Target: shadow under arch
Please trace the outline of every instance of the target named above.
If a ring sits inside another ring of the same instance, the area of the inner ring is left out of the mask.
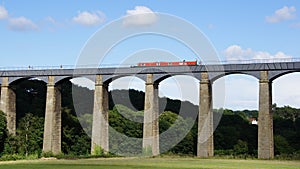
[[[29,113],[35,116],[39,117],[44,118],[45,114],[46,100],[46,93],[47,91],[46,82],[42,79],[34,77],[23,77],[21,78],[16,78],[9,83],[10,88],[14,91],[15,95],[16,121],[16,127],[20,126],[19,125],[20,120],[24,117]]]

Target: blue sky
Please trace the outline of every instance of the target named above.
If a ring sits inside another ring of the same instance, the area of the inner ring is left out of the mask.
[[[33,65],[38,66],[73,65],[75,64],[81,50],[86,42],[95,32],[116,19],[134,12],[160,12],[180,17],[193,24],[201,30],[210,40],[219,54],[221,60],[252,59],[300,58],[300,1],[294,0],[260,1],[256,0],[248,1],[229,0],[225,1],[201,1],[157,0],[147,1],[143,0],[135,1],[60,1],[56,0],[48,1],[32,1],[1,0],[0,5],[0,44],[1,58],[0,67],[13,67]],[[250,93],[257,93],[258,83],[255,79],[243,76],[231,76],[226,78],[228,84],[226,93],[230,93],[226,98],[237,101],[228,103],[227,107],[235,109],[248,108],[257,108],[257,100],[256,95]],[[280,80],[274,82],[275,94],[273,101],[282,105],[290,104],[296,107],[300,106],[295,100],[300,99],[300,91],[292,93],[296,96],[291,97],[284,92],[277,96],[279,88],[287,89],[289,84],[297,84],[299,75],[293,73],[285,84],[279,84],[286,80]],[[179,51],[176,45],[172,51],[172,42],[166,43],[162,41],[158,44],[153,37],[147,37],[156,43],[149,43],[150,47],[162,46],[166,49],[181,55],[187,54],[181,59],[192,59],[192,55],[184,50]],[[242,83],[252,89],[241,88],[240,91],[246,90],[251,92],[246,96],[240,96],[239,91],[235,96],[234,82]],[[114,57],[111,62],[117,62],[120,58]],[[137,44],[134,40],[131,44]],[[285,100],[281,98],[291,98]]]

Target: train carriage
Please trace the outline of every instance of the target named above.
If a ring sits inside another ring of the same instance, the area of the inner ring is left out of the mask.
[[[141,62],[137,64],[137,66],[144,67],[148,67],[163,66],[182,66],[193,65],[197,65],[197,61],[183,61],[181,62]]]

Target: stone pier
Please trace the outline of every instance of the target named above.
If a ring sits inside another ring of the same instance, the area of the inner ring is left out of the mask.
[[[272,84],[269,80],[268,75],[268,71],[261,71],[260,73],[259,90],[259,102],[258,133],[258,158],[263,159],[269,159],[274,158],[274,152],[273,131],[273,124],[272,103]]]
[[[209,157],[214,155],[213,134],[213,122],[212,101],[212,88],[207,71],[203,73],[201,73],[200,90],[200,101],[199,105],[198,126],[198,131],[197,152],[197,157]]]
[[[147,77],[145,91],[145,95],[144,116],[143,137],[143,151],[147,151],[151,150],[153,156],[159,155],[159,118],[158,97],[158,84],[154,83],[153,76],[153,74],[147,74]]]
[[[2,78],[1,93],[1,97],[0,110],[1,110],[6,114],[7,122],[7,127],[9,134],[15,135],[16,133],[16,97],[15,93],[9,86],[9,79],[8,77],[4,77]]]
[[[47,89],[46,104],[45,120],[44,129],[43,152],[51,152],[55,154],[59,154],[61,151],[61,94],[60,90],[58,86],[55,86],[55,83],[54,76],[49,76],[48,79]]]
[[[109,150],[109,134],[108,113],[109,108],[108,95],[108,85],[104,84],[103,82],[102,75],[98,75],[97,74],[95,83],[94,100],[93,120],[92,133],[92,134],[91,154],[95,155],[95,151],[97,147],[101,148],[106,152],[110,151]]]

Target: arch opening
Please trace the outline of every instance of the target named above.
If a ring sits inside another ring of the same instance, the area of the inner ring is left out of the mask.
[[[300,81],[300,72],[287,72],[280,75],[273,81],[273,85],[272,89],[273,93],[272,97],[273,103],[272,109],[273,115],[274,141],[274,151],[275,155],[286,154],[293,154],[300,151],[300,145],[298,140],[300,131],[300,97],[299,83]]]
[[[10,106],[14,108],[10,109],[15,111],[10,113],[9,122],[16,130],[16,135],[11,135],[7,138],[9,146],[14,151],[13,153],[26,155],[30,154],[34,154],[37,152],[41,152],[43,147],[43,129],[45,112],[46,98],[46,84],[44,81],[37,78],[25,77],[26,78],[21,78],[11,82],[9,86],[11,94],[9,94],[10,100]],[[18,142],[14,141],[11,142],[11,140],[18,140]],[[4,151],[10,151],[9,149]]]
[[[215,155],[232,155],[247,154],[255,156],[257,155],[257,151],[258,129],[256,124],[258,116],[258,99],[259,95],[258,90],[258,79],[252,76],[243,74],[231,74],[222,77],[215,81],[213,85],[213,92],[214,114],[214,124],[217,118],[219,118],[218,126],[214,125],[215,130],[214,137]],[[219,104],[220,101],[218,97],[218,93],[222,92],[222,90],[226,90],[225,99],[225,103],[223,99],[223,104]],[[221,81],[223,81],[221,87],[219,87]],[[225,83],[225,87],[223,86]]]
[[[161,81],[159,87],[160,106],[160,110],[161,114],[159,118],[160,140],[160,148],[162,152],[169,151],[175,153],[184,153],[182,154],[193,152],[193,154],[196,154],[197,148],[197,123],[195,123],[198,114],[199,96],[199,80],[194,77],[190,75],[173,75],[171,76],[166,76],[159,79]],[[169,139],[171,136],[173,139],[171,142]],[[177,133],[176,137],[173,133]],[[187,148],[186,144],[190,145]],[[178,130],[180,127],[180,131]]]
[[[91,147],[91,137],[93,110],[94,94],[93,90],[94,86],[94,82],[89,79],[85,77],[66,77],[56,82],[56,86],[60,92],[61,98],[61,109],[62,127],[61,131],[62,147],[62,152],[68,154],[84,155],[85,154],[90,153]]]

